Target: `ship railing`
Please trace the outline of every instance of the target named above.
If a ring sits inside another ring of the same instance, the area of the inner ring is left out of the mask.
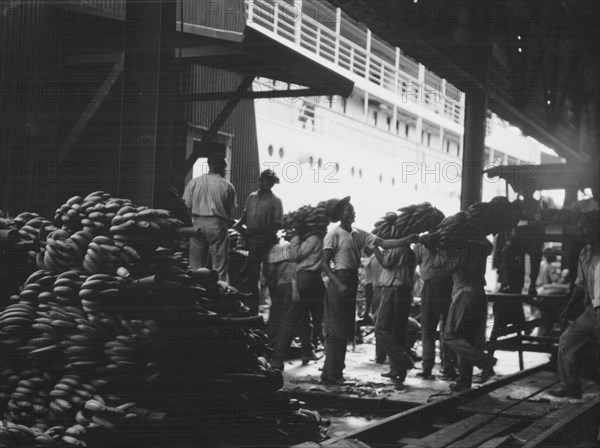
[[[301,1],[295,0],[292,8],[289,2],[274,0],[245,0],[247,23],[256,28],[266,30],[282,38],[290,45],[296,45],[364,79],[373,84],[392,92],[409,101],[420,104],[426,108],[458,124],[462,124],[464,106],[462,99],[448,98],[441,89],[446,82],[437,82],[433,85],[427,85],[424,76],[414,77],[400,67],[416,65],[415,71],[422,72],[417,64],[400,54],[395,64],[385,60],[372,52],[368,48],[357,44],[339,33],[339,28],[335,30],[301,12]],[[361,30],[366,37],[368,31]]]
[[[396,60],[392,62],[380,57],[368,48],[369,44],[365,46],[357,44],[340,33],[340,29],[352,29],[355,34],[363,37],[360,41],[369,42],[369,30],[360,29],[338,14],[338,18],[344,23],[337,23],[333,27],[317,21],[307,14],[302,13],[302,3],[314,0],[240,0],[240,7],[244,7],[246,25],[271,32],[286,41],[288,45],[300,47],[375,85],[398,95],[404,100],[413,102],[433,111],[458,124],[462,124],[464,112],[464,99],[450,99],[443,92],[433,93],[432,90],[440,87],[427,84],[431,74],[423,66],[402,55],[396,48]],[[125,0],[73,0],[85,8],[86,12],[120,20],[125,20]],[[199,25],[202,17],[199,0],[182,0],[184,9],[183,22]],[[389,47],[389,45],[375,37],[370,37],[377,42]]]

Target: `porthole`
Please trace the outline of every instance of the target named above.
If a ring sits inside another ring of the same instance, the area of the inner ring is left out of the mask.
[[[318,160],[318,167],[321,168],[322,166],[322,160],[320,157]]]
[[[284,151],[283,147],[280,147],[279,152],[279,157],[282,158],[284,157]]]
[[[355,174],[355,168],[353,167],[352,166],[351,171],[352,176],[356,175]]]
[[[379,178],[380,183],[384,182],[383,181],[383,177],[380,173]]]
[[[391,180],[392,186],[395,186],[395,178],[392,178]]]
[[[338,172],[339,172],[340,166],[339,167],[339,163],[336,162],[335,167],[335,171]]]
[[[311,167],[314,163],[314,159],[313,156],[310,156],[309,159],[309,164]]]
[[[360,170],[359,168],[359,172],[358,175],[359,173],[359,178],[362,178],[363,173],[361,168]]]
[[[271,156],[273,155],[274,149],[272,145],[269,145],[268,148],[268,155]]]

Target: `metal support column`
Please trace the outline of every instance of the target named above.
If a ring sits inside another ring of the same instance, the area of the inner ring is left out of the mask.
[[[123,83],[129,95],[122,100],[121,141],[119,161],[118,195],[130,198],[139,205],[153,205],[163,202],[172,178],[171,159],[171,149],[174,111],[176,96],[174,77],[175,61],[175,42],[176,0],[126,0],[125,42]]]
[[[487,98],[484,91],[478,88],[474,88],[466,93],[465,104],[465,112],[463,146],[463,159],[461,189],[461,209],[463,210],[473,203],[481,200],[482,196],[482,187],[484,160],[484,155],[486,132]]]

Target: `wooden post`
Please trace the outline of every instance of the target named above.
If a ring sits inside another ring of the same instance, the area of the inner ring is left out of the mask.
[[[171,151],[174,107],[182,107],[176,102],[175,79],[175,46],[176,0],[126,0],[125,42],[123,82],[129,94],[122,101],[121,138],[118,172],[118,196],[129,198],[139,205],[152,205],[162,202],[166,196],[168,187],[172,184]]]
[[[485,146],[486,128],[487,98],[484,91],[478,88],[474,88],[466,93],[465,108],[463,158],[461,189],[461,209],[464,210],[470,205],[481,200],[482,194],[482,181],[483,177],[482,172],[484,163],[483,158]]]

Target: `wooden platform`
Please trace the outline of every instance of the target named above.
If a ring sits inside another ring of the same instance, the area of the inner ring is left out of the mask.
[[[488,383],[481,390],[486,394],[481,394],[471,391],[448,397],[441,401],[422,405],[351,432],[346,436],[340,436],[318,444],[302,445],[307,447],[354,447],[453,448],[466,448],[551,447],[568,446],[576,441],[592,441],[597,437],[600,414],[600,389],[594,381],[584,381],[584,393],[582,399],[556,398],[547,393],[559,383],[556,373],[539,369],[533,369],[535,373],[508,381],[512,376],[507,377],[502,386],[489,390],[494,384]]]

